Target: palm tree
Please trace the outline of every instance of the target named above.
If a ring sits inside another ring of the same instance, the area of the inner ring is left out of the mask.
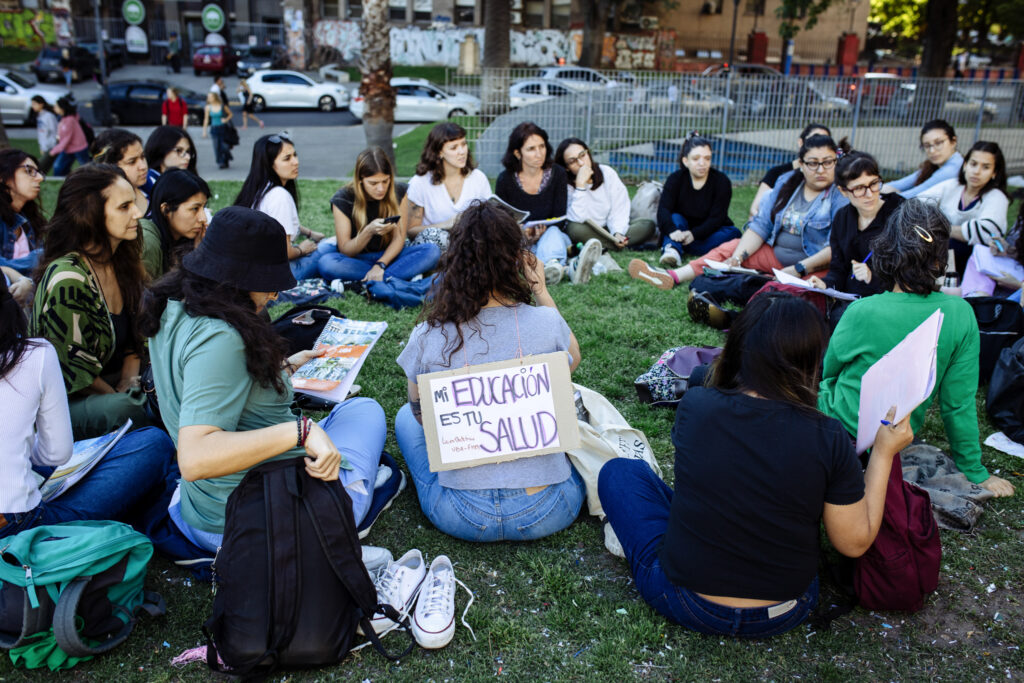
[[[510,36],[511,16],[510,3],[506,0],[485,0],[484,15],[484,28],[483,73],[481,97],[482,101],[482,120],[488,121],[508,110],[508,94],[509,80],[508,71],[510,64]]]
[[[362,7],[362,29],[360,67],[362,78],[359,91],[364,100],[363,125],[367,146],[380,146],[394,162],[393,141],[394,112],[396,101],[395,90],[391,87],[392,67],[390,58],[389,7],[387,0],[364,0]]]

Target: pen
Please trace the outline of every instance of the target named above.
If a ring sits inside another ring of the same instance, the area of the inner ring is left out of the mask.
[[[868,253],[868,254],[865,258],[862,263],[866,264],[873,254],[873,250]],[[855,274],[851,273],[850,279],[855,279]]]
[[[1000,252],[1005,252],[1005,250],[1002,244],[1001,240],[997,239],[995,240],[994,240],[997,247]]]
[[[881,422],[882,425],[888,426],[892,426],[892,424],[891,422],[884,419],[882,419]]]

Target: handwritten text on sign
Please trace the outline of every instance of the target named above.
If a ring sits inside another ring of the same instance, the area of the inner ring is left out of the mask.
[[[562,429],[566,410],[572,411],[571,385],[568,381],[567,361],[564,354],[549,354],[515,361],[472,366],[456,374],[450,372],[434,373],[419,377],[421,400],[424,404],[424,423],[433,471],[458,468],[565,450],[566,442]],[[578,439],[578,429],[570,429],[570,440],[574,446]],[[577,427],[574,418],[570,427]]]

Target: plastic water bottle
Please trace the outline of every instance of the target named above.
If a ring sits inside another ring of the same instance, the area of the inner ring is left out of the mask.
[[[605,264],[599,261],[592,266],[592,275],[598,275],[605,274],[607,271]]]
[[[330,284],[330,289],[340,294],[344,294],[344,282],[340,279],[333,279]]]

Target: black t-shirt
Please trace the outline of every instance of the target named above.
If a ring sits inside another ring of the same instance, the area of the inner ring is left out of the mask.
[[[775,184],[782,175],[793,170],[792,162],[788,162],[773,167],[769,169],[760,181],[768,186],[773,188]]]
[[[564,216],[567,212],[568,182],[565,169],[557,164],[550,166],[551,175],[547,184],[536,194],[530,194],[524,191],[517,181],[515,173],[506,169],[501,172],[496,180],[495,193],[499,198],[516,208],[529,213],[526,221],[543,220]]]
[[[671,438],[675,447],[675,487],[667,528],[659,555],[666,577],[675,584],[700,593],[741,598],[785,601],[800,596],[818,572],[819,530],[824,502],[839,505],[853,504],[864,496],[864,478],[849,436],[839,421],[789,404],[699,386],[687,391],[678,407]]]
[[[330,200],[331,205],[338,208],[351,222],[354,205],[354,191],[351,186],[346,185],[339,189]],[[366,210],[366,224],[380,217],[385,218],[389,216],[378,216],[380,202],[376,200],[368,200]],[[376,234],[369,241],[362,253],[383,251],[386,247],[383,238]],[[406,192],[408,186],[404,183],[395,183],[396,200],[400,203]],[[355,237],[355,231],[351,236]]]
[[[830,235],[831,261],[828,274],[822,280],[830,287],[861,296],[868,296],[885,291],[879,278],[873,275],[870,283],[866,283],[851,277],[852,271],[851,260],[862,262],[871,252],[871,243],[883,230],[889,217],[904,200],[900,194],[892,193],[883,196],[884,200],[876,216],[863,232],[858,229],[859,217],[855,207],[850,203],[837,211],[834,217]],[[870,269],[871,263],[869,259],[868,264]]]

